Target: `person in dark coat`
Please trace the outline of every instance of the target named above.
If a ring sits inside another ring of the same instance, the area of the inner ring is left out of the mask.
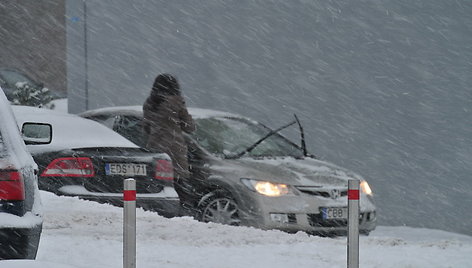
[[[190,176],[187,155],[187,146],[182,132],[190,133],[195,130],[195,124],[193,119],[187,110],[184,99],[181,94],[180,86],[176,78],[169,74],[160,74],[155,79],[150,95],[146,100],[143,106],[144,127],[144,131],[147,136],[146,148],[151,151],[156,152],[163,152],[168,154],[173,162],[175,179],[174,182],[175,189],[179,195],[181,203],[185,203],[186,196],[186,192],[183,186],[188,184],[187,181]]]

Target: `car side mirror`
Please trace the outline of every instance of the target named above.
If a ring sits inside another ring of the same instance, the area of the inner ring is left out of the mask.
[[[47,144],[51,143],[52,139],[52,127],[50,124],[44,123],[37,123],[27,122],[23,124],[22,129],[22,135],[24,142],[28,145]]]

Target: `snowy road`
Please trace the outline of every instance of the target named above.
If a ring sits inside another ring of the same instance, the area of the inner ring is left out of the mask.
[[[277,231],[265,231],[243,227],[233,227],[201,223],[189,218],[166,219],[154,213],[138,210],[137,217],[138,242],[137,267],[143,268],[150,267],[260,268],[295,267],[346,267],[346,238],[331,239],[307,235],[303,233],[289,234]],[[0,262],[0,267],[51,267],[49,262],[75,267],[91,268],[122,267],[122,208],[66,197],[60,197],[41,191],[44,208],[44,229],[36,264],[30,263],[21,265],[8,262]],[[360,267],[393,267],[397,268],[438,267],[472,267],[472,237],[435,230],[400,227],[380,227],[368,237],[361,237],[360,242]]]

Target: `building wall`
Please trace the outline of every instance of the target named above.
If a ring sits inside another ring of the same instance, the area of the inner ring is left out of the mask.
[[[65,50],[66,46],[65,23],[65,4],[64,0],[40,0],[42,1],[30,0],[21,1],[13,0],[2,0],[0,3],[0,41],[1,45],[0,54],[0,68],[8,68],[21,70],[32,78],[45,84],[45,87],[65,94],[67,89],[66,86],[66,54]]]

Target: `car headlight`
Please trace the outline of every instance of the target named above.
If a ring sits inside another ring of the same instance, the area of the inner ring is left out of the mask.
[[[241,179],[241,180],[245,186],[246,186],[250,189],[259,193],[266,196],[274,197],[286,195],[290,193],[291,193],[290,187],[288,185],[284,184],[274,183],[267,181],[262,181],[250,179]]]
[[[368,183],[366,182],[368,181],[362,180],[360,183],[360,187],[363,193],[367,194],[368,195],[372,195],[373,193]]]

